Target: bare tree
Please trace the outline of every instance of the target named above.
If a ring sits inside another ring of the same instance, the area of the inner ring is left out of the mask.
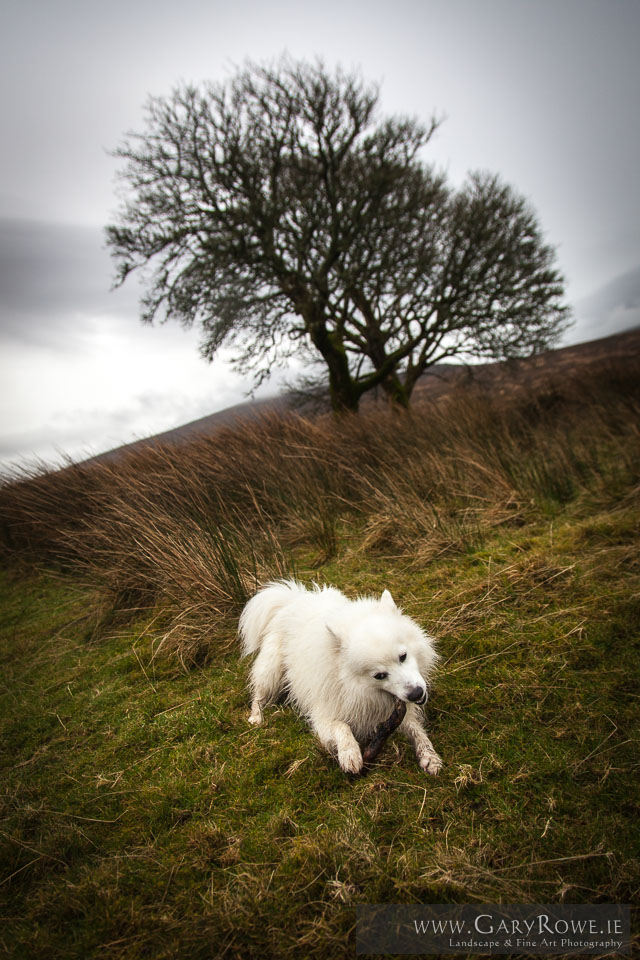
[[[554,250],[544,244],[534,215],[525,202],[493,176],[475,174],[461,191],[450,190],[443,176],[422,162],[420,154],[439,124],[434,120],[426,127],[410,119],[377,116],[378,91],[355,75],[328,72],[322,64],[295,63],[286,58],[274,67],[249,65],[224,84],[179,88],[169,97],[149,100],[145,132],[131,135],[115,154],[127,162],[122,172],[127,196],[116,223],[107,228],[107,240],[118,265],[119,284],[134,270],[146,268],[147,291],[142,303],[142,320],[172,319],[202,327],[202,354],[210,359],[224,343],[235,344],[237,367],[261,380],[278,364],[302,349],[319,358],[327,370],[333,408],[356,410],[362,394],[380,384],[396,402],[407,405],[416,380],[432,364],[455,355],[503,358],[549,347],[567,323],[562,280],[554,265]]]

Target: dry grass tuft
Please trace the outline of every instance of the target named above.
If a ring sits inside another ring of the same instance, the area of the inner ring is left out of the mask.
[[[277,413],[177,445],[153,445],[123,453],[117,461],[92,461],[49,472],[39,467],[31,473],[6,478],[0,489],[0,555],[14,563],[51,566],[78,576],[100,594],[104,609],[122,616],[155,607],[161,625],[159,650],[174,652],[185,665],[203,660],[216,639],[216,624],[227,612],[237,612],[261,581],[296,573],[292,555],[300,547],[315,550],[316,566],[338,554],[346,520],[358,535],[356,550],[402,558],[417,567],[445,554],[475,549],[494,528],[520,524],[583,497],[606,500],[637,487],[640,474],[639,389],[628,364],[616,377],[611,370],[554,387],[551,405],[546,394],[519,394],[511,401],[462,390],[451,398],[407,412],[370,411],[359,416],[305,418]],[[557,591],[571,571],[535,570],[525,565],[510,574],[515,590],[519,581]]]

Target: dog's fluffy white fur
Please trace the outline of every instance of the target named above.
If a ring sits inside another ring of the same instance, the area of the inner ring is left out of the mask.
[[[335,588],[314,586],[311,591],[293,580],[266,584],[246,605],[240,618],[239,633],[244,655],[258,652],[250,673],[252,703],[249,723],[260,724],[263,719],[263,706],[285,694],[308,720],[325,748],[336,756],[343,771],[356,774],[363,768],[361,746],[373,733],[377,724],[389,717],[395,696],[407,703],[407,711],[400,728],[413,743],[420,768],[435,775],[442,764],[425,731],[421,706],[426,702],[429,681],[437,656],[432,638],[398,608],[386,589],[379,599],[361,598],[351,601]]]

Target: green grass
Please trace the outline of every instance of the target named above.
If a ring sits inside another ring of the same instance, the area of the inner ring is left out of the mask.
[[[233,643],[238,611],[220,612],[211,629],[217,640],[205,665],[184,671],[176,658],[153,657],[159,631],[149,612],[98,623],[92,592],[44,573],[2,574],[0,584],[2,683],[1,944],[9,956],[39,958],[353,957],[355,904],[382,902],[638,902],[640,869],[638,777],[638,660],[640,597],[636,496],[628,488],[624,497],[581,497],[513,518],[429,562],[362,549],[363,520],[337,524],[331,559],[304,541],[293,549],[299,577],[331,582],[351,594],[389,588],[402,606],[438,637],[443,660],[427,710],[431,738],[446,763],[438,779],[420,773],[408,745],[394,735],[375,770],[364,779],[348,779],[321,749],[304,723],[287,706],[270,707],[262,728],[247,726],[246,663]]]

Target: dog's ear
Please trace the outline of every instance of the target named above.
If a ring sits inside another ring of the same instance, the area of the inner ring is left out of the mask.
[[[390,611],[396,611],[397,607],[389,591],[386,588],[381,595],[380,604],[386,609]]]
[[[340,650],[342,645],[342,641],[338,634],[327,624],[326,628],[330,638],[332,641],[337,652]]]

